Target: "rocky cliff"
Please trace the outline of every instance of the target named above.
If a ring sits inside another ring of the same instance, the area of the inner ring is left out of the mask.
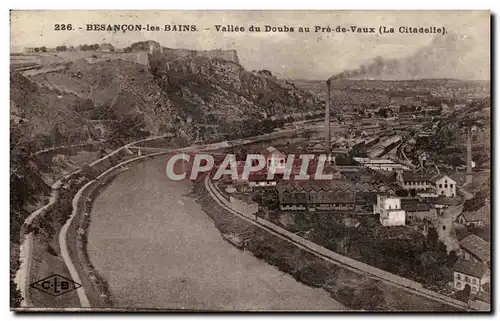
[[[248,134],[257,133],[262,121],[270,116],[283,116],[297,112],[318,110],[323,108],[325,103],[309,92],[299,89],[292,83],[278,79],[269,71],[247,71],[239,64],[236,51],[194,51],[182,49],[161,48],[157,43],[145,42],[132,45],[128,50],[144,53],[149,46],[148,65],[120,58],[80,59],[66,64],[64,69],[57,72],[36,75],[28,79],[18,74],[11,75],[12,114],[27,121],[30,130],[24,134],[28,140],[37,135],[49,145],[57,144],[52,138],[57,134],[68,141],[95,139],[94,125],[100,126],[111,120],[113,125],[109,130],[114,137],[169,133],[177,133],[190,141],[199,140],[203,141],[227,138],[245,126],[252,126],[252,130],[243,130]],[[118,132],[125,127],[133,128],[134,131]]]
[[[185,119],[191,118],[195,123],[221,125],[252,120],[261,120],[267,117],[283,115],[299,111],[309,111],[323,108],[324,103],[307,91],[299,90],[293,83],[278,80],[270,71],[247,71],[240,64],[218,58],[213,59],[197,56],[188,56],[172,60],[168,53],[155,53],[149,57],[150,72],[161,89],[169,97],[178,113]]]

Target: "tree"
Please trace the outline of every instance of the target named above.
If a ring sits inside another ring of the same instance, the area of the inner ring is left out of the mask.
[[[80,112],[84,112],[93,110],[94,106],[93,101],[90,99],[87,99],[83,100],[79,100],[75,102],[74,107],[75,110],[80,113]]]
[[[86,165],[82,167],[80,172],[82,176],[87,178],[87,179],[91,180],[95,179],[98,175],[97,174],[92,168],[92,167]]]
[[[279,199],[276,190],[272,189],[273,190],[266,189],[263,191],[262,200],[262,204],[266,207],[272,210],[278,209],[279,205]]]
[[[282,128],[285,124],[285,120],[283,118],[279,118],[274,121],[274,124],[275,128]]]
[[[40,52],[46,52],[47,50],[45,46],[41,46],[43,47],[40,47]]]
[[[22,301],[23,300],[20,292],[17,287],[17,286],[11,278],[10,280],[10,307],[17,308],[18,306],[19,308]]]
[[[353,159],[351,155],[339,155],[335,157],[335,164],[341,166],[348,166],[355,165],[355,161]]]
[[[445,253],[446,253],[446,246],[440,241],[436,228],[430,228],[428,232],[427,238],[427,242],[426,243],[430,251]]]
[[[400,189],[395,192],[396,196],[403,197],[407,197],[408,195],[408,191],[403,189]]]
[[[457,252],[455,250],[451,250],[447,257],[447,259],[446,266],[450,268],[453,267],[456,262],[458,258]]]
[[[471,288],[469,284],[466,284],[463,290],[456,293],[457,298],[462,301],[467,302],[469,302],[468,301],[470,297],[471,292]]]
[[[112,128],[110,132],[110,139],[126,139],[143,137],[149,134],[142,129],[146,126],[145,125],[144,117],[141,115],[127,115],[116,122]]]
[[[53,140],[53,146],[59,146],[63,145],[65,138],[60,129],[58,125],[57,125],[52,129],[52,133],[51,133]]]
[[[263,120],[261,124],[262,128],[262,131],[265,133],[269,133],[273,131],[275,127],[275,124],[273,120],[269,118],[267,118]]]

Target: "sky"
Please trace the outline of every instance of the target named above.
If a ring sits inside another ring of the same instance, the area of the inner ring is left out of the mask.
[[[379,56],[388,59],[397,59],[411,56],[429,46],[437,46],[432,52],[441,50],[440,46],[448,41],[435,38],[454,37],[458,39],[468,39],[468,45],[457,49],[453,56],[457,61],[447,65],[458,69],[451,74],[459,78],[470,79],[489,79],[490,69],[490,12],[486,11],[11,11],[11,52],[20,52],[24,47],[70,45],[110,42],[117,47],[126,47],[135,41],[155,40],[165,47],[199,50],[224,49],[233,49],[237,51],[240,62],[247,70],[268,69],[281,78],[306,79],[326,79],[334,74],[347,70],[356,69]],[[198,32],[141,31],[137,32],[107,32],[85,31],[87,24],[139,24],[144,25],[188,24],[197,26]],[[277,32],[217,32],[214,26],[219,24],[241,26],[247,29],[252,25],[261,27],[263,31],[265,25],[295,27],[295,33]],[[314,26],[335,28],[340,26],[348,29],[352,26],[375,28],[376,32],[367,34],[326,32],[314,32]],[[402,27],[446,27],[446,35],[399,33],[397,28]],[[73,24],[75,31],[55,31],[54,24]],[[396,33],[378,34],[380,26],[394,27]],[[312,32],[306,33],[297,32],[299,26],[309,27]],[[454,50],[449,46],[443,46],[442,50]]]

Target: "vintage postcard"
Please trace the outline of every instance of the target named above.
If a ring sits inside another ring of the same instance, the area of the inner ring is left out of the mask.
[[[16,311],[389,311],[464,312],[491,311],[491,184],[490,11],[29,11],[10,11],[10,307]]]

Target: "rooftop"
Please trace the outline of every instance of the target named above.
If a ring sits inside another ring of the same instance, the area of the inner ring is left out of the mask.
[[[370,159],[365,163],[370,164],[394,164],[395,162],[389,159]]]
[[[467,222],[471,222],[480,221],[483,219],[483,215],[478,209],[477,211],[467,212],[462,212],[461,215],[465,218]]]
[[[475,234],[471,234],[459,242],[461,248],[465,250],[482,261],[486,261],[490,259],[491,253],[490,244]]]
[[[402,175],[403,181],[410,181],[429,182],[430,180],[430,176],[426,174],[419,173],[415,173],[410,171],[403,171]]]
[[[405,201],[404,198],[401,202],[401,207],[408,212],[425,212],[429,211],[434,207],[427,203],[415,203],[403,202]]]
[[[488,267],[482,264],[477,262],[473,262],[460,259],[458,259],[453,268],[454,271],[468,275],[476,277],[481,278],[486,275],[488,271]]]
[[[346,179],[334,179],[332,180],[302,181],[290,182],[280,181],[277,186],[278,191],[282,192],[286,191],[293,192],[300,192],[304,191],[306,192],[315,191],[317,192],[321,190],[326,191],[372,192],[391,192],[391,190],[382,183],[373,182],[356,182]]]

